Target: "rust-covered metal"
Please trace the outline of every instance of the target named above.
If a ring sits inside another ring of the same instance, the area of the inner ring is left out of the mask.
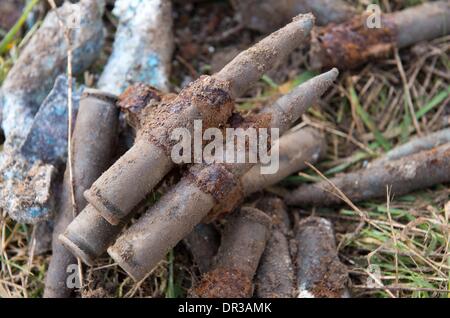
[[[348,271],[345,265],[340,262],[338,255],[334,233],[332,225],[329,221],[323,218],[315,217],[309,217],[300,221],[296,226],[295,240],[297,245],[296,258],[297,276],[298,298],[344,298],[348,297],[348,292],[347,285],[349,280]]]
[[[185,176],[135,223],[119,237],[115,243],[108,249],[108,253],[134,280],[138,281],[145,277],[164,257],[170,248],[174,247],[177,243],[190,234],[196,225],[200,223],[216,204],[225,200],[232,200],[233,192],[240,184],[240,176],[252,166],[248,164],[194,164],[189,170]]]
[[[213,224],[201,224],[196,225],[194,229],[183,241],[190,251],[192,255],[194,263],[196,264],[201,274],[207,272],[210,268],[213,258],[216,254],[218,250],[220,242],[220,234],[217,230]]]
[[[426,3],[394,13],[380,15],[381,27],[369,27],[368,22],[371,14],[367,13],[356,16],[349,20],[339,24],[331,24],[324,27],[318,27],[312,33],[312,44],[310,54],[311,63],[314,68],[321,68],[338,67],[342,69],[353,69],[373,59],[384,58],[392,54],[395,47],[402,48],[426,40],[430,40],[450,33],[450,3],[446,0]]]
[[[73,185],[67,168],[65,174],[59,202],[57,206],[58,210],[53,236],[52,251],[52,256],[46,278],[44,296],[50,298],[63,298],[71,296],[74,290],[67,287],[67,279],[69,274],[67,270],[69,265],[77,263],[76,259],[68,249],[62,245],[58,238],[73,219],[74,215],[71,193],[71,187],[74,186],[75,199],[77,208],[82,208],[87,204],[82,194],[110,164],[115,154],[115,146],[117,139],[118,117],[118,110],[115,104],[115,98],[107,94],[87,89],[80,100],[80,107],[77,117],[72,139],[73,145]]]
[[[305,165],[305,161],[313,163],[319,158],[319,154],[324,152],[325,144],[323,134],[312,128],[306,128],[293,132],[289,132],[280,138],[280,166],[278,172],[272,175],[262,175],[259,166],[254,167],[242,177],[240,184],[233,183],[236,187],[231,187],[235,196],[232,204],[226,204],[227,209],[222,206],[214,208],[220,211],[233,209],[247,196],[279,181],[294,172],[302,169]],[[93,207],[90,206],[81,212],[68,228],[65,235],[74,243],[71,244],[73,253],[82,259],[85,263],[93,265],[97,257],[103,254],[106,250],[116,239],[126,222],[122,222],[115,226],[106,221]],[[215,237],[212,233],[211,225],[199,224],[185,240],[189,246],[195,262],[199,267],[202,273],[217,251]]]
[[[313,34],[310,55],[312,67],[320,69],[335,66],[344,69],[351,69],[357,67],[371,59],[388,57],[392,53],[396,43],[396,27],[392,20],[383,15],[382,22],[383,28],[370,28],[366,27],[366,21],[369,15],[359,15],[341,24],[334,24],[321,28],[314,29]]]
[[[174,165],[170,157],[171,146],[175,142],[170,139],[173,129],[183,127],[193,132],[194,120],[203,119],[203,128],[216,127],[226,122],[234,107],[233,99],[243,93],[277,62],[284,58],[308,36],[313,24],[313,17],[309,15],[304,15],[294,19],[294,21],[261,41],[251,48],[241,53],[220,72],[212,76],[203,76],[188,86],[176,97],[170,100],[159,103],[148,115],[145,119],[141,133],[134,146],[126,153],[106,172],[94,183],[91,189],[86,192],[86,198],[102,215],[110,223],[116,225],[128,215],[131,211],[171,169]]]
[[[277,172],[273,174],[262,174],[259,165],[254,167],[242,177],[243,198],[251,194],[262,190],[267,187],[275,184],[292,174],[306,168],[306,162],[314,164],[323,156],[326,150],[326,146],[325,137],[323,133],[316,129],[311,127],[307,127],[294,131],[289,131],[278,140],[279,148],[279,168]]]
[[[261,211],[254,208],[245,207],[241,208],[239,212],[231,216],[223,232],[221,245],[217,254],[211,271],[204,274],[200,282],[189,291],[190,297],[201,298],[247,298],[252,296],[253,292],[253,279],[262,254],[265,248],[266,243],[270,235],[271,222],[271,218]]]
[[[441,183],[446,183],[450,181],[450,142],[432,149],[419,152],[408,156],[354,172],[345,174],[311,185],[303,185],[289,193],[284,198],[289,205],[301,206],[310,205],[318,205],[322,206],[343,203],[342,199],[338,197],[334,187],[336,187],[344,193],[350,200],[354,202],[376,198],[386,197],[387,189],[389,185],[391,194],[397,196],[405,194],[415,190],[426,188]]]
[[[162,101],[165,94],[152,86],[142,83],[137,83],[130,86],[119,96],[117,105],[124,114],[128,124],[138,132],[142,127],[142,117],[145,109],[155,106]]]
[[[267,197],[260,200],[256,206],[271,217],[273,226],[270,236],[263,254],[260,261],[256,276],[255,289],[255,293],[258,298],[290,298],[294,297],[295,291],[295,279],[294,268],[289,245],[289,239],[292,235],[291,225],[286,206],[281,199],[274,197]]]

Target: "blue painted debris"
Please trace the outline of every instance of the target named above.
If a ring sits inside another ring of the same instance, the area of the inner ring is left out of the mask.
[[[68,124],[67,92],[68,84],[68,80],[66,76],[60,75],[56,81],[54,87],[43,103],[35,117],[30,130],[20,148],[21,154],[33,162],[38,160],[58,166],[66,162],[67,152]],[[76,118],[76,114],[78,110],[79,102],[83,90],[83,86],[73,93],[72,99],[73,101],[73,118]]]
[[[56,13],[52,11],[47,15],[38,31],[33,35],[6,78],[0,92],[0,111],[1,125],[5,135],[4,151],[0,155],[0,206],[16,221],[26,223],[35,223],[49,218],[53,211],[54,198],[52,194],[55,176],[66,159],[67,145],[67,79],[58,75],[66,73],[67,61],[67,45]],[[67,21],[74,13],[77,23],[71,25],[71,42],[74,49],[72,65],[74,75],[80,74],[90,66],[97,58],[103,45],[104,37],[102,17],[105,4],[104,1],[90,0],[82,0],[75,4],[66,1],[58,10],[58,15]],[[81,92],[80,88],[74,92],[73,100],[74,110],[77,107]]]
[[[47,15],[38,31],[32,36],[29,42],[22,51],[18,59],[10,71],[3,84],[0,95],[1,126],[6,137],[6,143],[14,147],[17,139],[21,140],[32,124],[34,115],[51,89],[57,76],[66,72],[67,56],[67,46],[56,14],[52,11]],[[60,16],[67,16],[71,12],[76,12],[81,16],[79,27],[73,28],[71,32],[71,38],[74,49],[72,66],[75,75],[83,72],[98,56],[104,41],[102,17],[104,6],[104,1],[88,0],[81,0],[78,4],[72,4],[67,2],[61,7],[57,9]]]
[[[0,207],[6,210],[12,218],[19,222],[36,224],[51,217],[54,206],[55,178],[66,160],[67,144],[67,79],[63,77],[57,79],[53,89],[39,108],[58,75],[64,73],[66,65],[66,45],[55,14],[50,12],[39,30],[30,41],[6,79],[0,93],[0,107],[3,111],[2,127],[6,137],[4,152],[0,156]],[[126,87],[137,82],[142,82],[168,92],[171,57],[173,50],[172,17],[171,0],[116,0],[114,14],[120,18],[112,53],[98,83],[99,89],[115,94],[120,94]],[[75,49],[73,53],[73,74],[80,73],[92,63],[100,52],[103,41],[103,29],[101,18],[105,1],[82,0],[77,4],[66,3],[60,9],[60,16],[65,16],[76,5],[80,6],[80,27],[73,29],[72,39]],[[80,89],[74,92],[73,101],[74,108],[78,105],[81,93]]]
[[[68,117],[67,100],[68,79],[64,76],[59,76],[56,81],[54,87],[40,108],[29,130],[19,147],[6,147],[4,152],[0,154],[0,207],[7,211],[10,217],[19,222],[33,224],[49,218],[53,212],[54,202],[53,190],[55,177],[66,160],[67,152]],[[72,99],[74,108],[74,116],[78,107],[83,87],[74,90]]]
[[[135,83],[140,82],[151,85],[163,91],[169,91],[169,78],[171,58],[173,50],[172,20],[171,1],[167,0],[116,0],[113,14],[119,17],[119,25],[115,37],[112,53],[98,83],[99,89],[118,95],[124,91],[127,87]]]

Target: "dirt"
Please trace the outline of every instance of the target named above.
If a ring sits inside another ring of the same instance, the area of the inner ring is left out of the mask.
[[[182,127],[187,129],[193,133],[194,119],[201,119],[203,130],[212,127],[219,127],[225,124],[232,112],[234,105],[230,95],[230,85],[228,82],[219,80],[209,76],[202,76],[182,90],[175,98],[166,102],[163,101],[149,112],[145,117],[143,125],[143,134],[162,147],[170,157],[171,147],[178,141],[171,140],[171,134],[173,130]]]
[[[144,108],[156,106],[160,101],[161,103],[163,93],[151,85],[147,85],[142,83],[138,83],[131,86],[126,89],[119,97],[117,104],[125,115],[127,121],[131,126],[137,130],[141,127],[141,120],[140,116],[144,109]]]
[[[212,56],[211,63],[211,71],[214,73],[218,72],[226,65],[236,57],[241,51],[240,49],[234,46],[229,46],[231,47],[227,47],[223,48]]]
[[[231,61],[235,54],[247,48],[265,37],[261,33],[252,31],[246,28],[242,28],[238,18],[229,2],[210,2],[177,4],[174,19],[174,24],[176,48],[172,74],[175,81],[179,86],[183,87],[202,74],[211,74],[218,71],[227,63]],[[302,44],[283,62],[277,65],[271,65],[272,69],[267,71],[267,75],[274,80],[282,82],[299,74],[296,70],[303,67],[306,57]],[[261,83],[256,83],[253,87],[248,89],[244,96],[253,96],[261,87]],[[183,54],[186,50],[189,54]]]
[[[253,286],[252,279],[250,278],[244,273],[237,269],[218,268],[208,273],[204,274],[200,283],[189,291],[189,296],[193,298],[246,298],[251,297],[253,290]]]
[[[0,2],[0,28],[5,30],[8,31],[16,22],[19,18],[20,17],[23,6],[23,1],[18,0],[15,0],[11,1],[4,1]]]

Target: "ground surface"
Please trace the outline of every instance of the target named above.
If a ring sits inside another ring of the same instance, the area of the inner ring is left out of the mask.
[[[400,51],[398,57],[370,63],[355,71],[342,73],[336,86],[304,116],[302,121],[326,131],[328,147],[326,158],[316,166],[328,177],[339,173],[358,169],[390,148],[402,143],[417,135],[417,128],[413,125],[407,105],[407,93],[411,95],[412,105],[416,113],[420,130],[427,134],[450,124],[450,59],[450,36]],[[331,209],[292,210],[300,215],[322,215],[332,220],[336,228],[341,260],[349,267],[352,282],[351,291],[354,296],[373,297],[450,297],[449,225],[450,205],[444,208],[449,199],[450,193],[448,186],[441,185],[400,197],[359,203],[353,208],[345,205]],[[233,16],[233,9],[227,1],[213,1],[204,3],[176,5],[174,9],[176,49],[174,56],[172,77],[173,91],[177,91],[187,83],[201,75],[216,70],[235,54],[258,39],[260,35],[247,30],[241,30]],[[84,276],[86,286],[82,296],[89,297],[181,297],[199,273],[192,269],[189,252],[180,243],[143,283],[136,284],[105,256],[96,267],[86,269]],[[0,223],[0,255],[1,259],[0,296],[37,297],[42,295],[44,278],[50,255],[29,255],[34,236],[33,227],[14,223],[4,213]],[[238,100],[239,108],[245,111],[269,102],[295,85],[314,75],[305,63],[303,51],[299,49],[288,61],[269,73],[244,97]],[[105,19],[110,31],[109,42],[102,57],[81,80],[92,85],[111,49],[115,19],[108,13]],[[10,45],[7,52],[0,56],[0,82],[4,78],[20,50],[21,39],[26,38],[25,33]],[[319,179],[312,169],[290,177],[278,186],[286,187]],[[384,11],[397,10],[421,2],[409,0],[379,1]],[[353,4],[362,7],[370,1],[354,0]],[[406,85],[401,75],[404,69]]]

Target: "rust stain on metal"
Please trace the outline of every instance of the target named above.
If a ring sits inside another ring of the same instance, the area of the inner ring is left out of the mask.
[[[253,290],[252,282],[248,275],[237,269],[218,268],[203,275],[202,280],[197,286],[190,291],[190,297],[197,298],[246,298],[251,297]]]
[[[371,58],[381,58],[389,56],[396,44],[396,38],[397,28],[393,20],[386,16],[382,17],[382,28],[367,28],[366,23],[368,16],[363,14],[341,24],[331,24],[327,26],[313,30],[312,35],[311,62],[314,68],[319,68],[338,67],[344,69],[352,69],[360,65]]]
[[[300,221],[297,225],[296,242],[298,247],[297,252],[297,282],[299,290],[299,298],[305,293],[310,294],[317,298],[341,298],[345,296],[348,279],[348,272],[346,266],[341,263],[339,259],[332,224],[326,219],[315,217],[309,217]]]
[[[225,198],[237,187],[241,188],[239,178],[236,178],[232,173],[228,171],[224,165],[215,164],[210,166],[195,165],[189,170],[188,177],[204,192],[212,195],[217,202],[221,202]]]
[[[117,104],[121,110],[125,115],[128,122],[136,129],[140,128],[141,115],[143,111],[146,107],[150,107],[156,105],[161,101],[163,97],[163,93],[159,90],[152,86],[142,83],[138,83],[128,87],[119,97]]]
[[[189,129],[193,128],[195,118],[201,120],[204,129],[219,126],[226,122],[232,112],[234,107],[234,103],[230,93],[230,85],[228,81],[220,80],[210,76],[203,76],[186,87],[174,98],[167,101],[163,100],[149,112],[145,114],[142,133],[154,143],[161,146],[168,155],[176,141],[171,140],[170,136],[174,129],[182,127]]]

